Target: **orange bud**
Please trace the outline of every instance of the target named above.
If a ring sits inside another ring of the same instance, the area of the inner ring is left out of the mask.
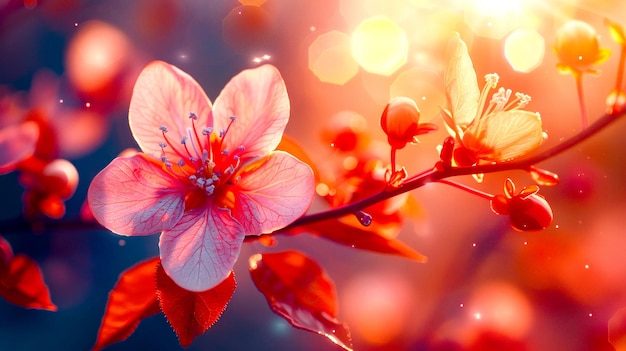
[[[557,42],[554,48],[560,62],[556,66],[563,72],[574,72],[581,73],[585,72],[592,73],[596,72],[593,66],[598,64],[604,61],[608,58],[610,53],[608,49],[600,48],[599,41],[599,36],[593,27],[586,23],[578,20],[572,20],[565,23],[557,32]]]
[[[420,111],[416,104],[412,99],[405,97],[395,97],[387,105],[381,117],[380,123],[383,130],[387,135],[389,144],[396,149],[401,149],[408,143],[417,142],[417,135],[424,134],[437,130],[436,125],[429,123],[419,124]]]

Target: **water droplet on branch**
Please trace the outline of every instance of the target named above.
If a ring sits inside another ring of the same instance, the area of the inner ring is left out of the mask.
[[[359,221],[362,225],[367,227],[367,226],[371,225],[372,221],[372,216],[369,214],[365,212],[361,211],[358,211],[354,213],[354,214]]]

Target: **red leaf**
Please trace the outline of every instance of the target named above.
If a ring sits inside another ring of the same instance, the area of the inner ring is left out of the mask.
[[[283,252],[253,255],[248,262],[253,281],[257,287],[266,298],[272,310],[284,318],[295,327],[324,335],[336,344],[347,350],[352,350],[350,331],[346,325],[336,320],[336,296],[333,283],[316,262],[300,253],[295,251],[287,251]]]
[[[155,272],[160,259],[156,257],[140,263],[128,269],[122,273],[116,285],[110,293],[104,315],[93,350],[99,350],[112,344],[127,339],[134,331],[142,319],[149,317],[159,312],[159,306],[156,293]]]
[[[180,287],[166,274],[161,265],[159,265],[157,271],[157,294],[161,308],[177,335],[181,346],[186,347],[192,343],[193,339],[207,330],[218,320],[225,309],[233,294],[236,286],[236,283],[233,272],[222,282],[215,287],[206,291],[198,292],[189,291]]]
[[[7,269],[0,271],[0,295],[8,301],[20,306],[28,308],[42,309],[52,311],[56,311],[58,307],[51,302],[48,288],[43,280],[43,276],[38,264],[33,260],[27,256],[19,254],[12,257]]]
[[[614,346],[617,351],[621,351],[626,350],[626,308],[621,308],[615,312],[608,322],[608,338],[610,343]]]
[[[363,228],[359,228],[342,222],[334,219],[312,223],[305,226],[297,231],[308,231],[314,234],[341,244],[349,246],[354,248],[388,254],[396,255],[411,259],[420,262],[427,262],[427,257],[411,248],[400,241],[392,238],[388,238]]]

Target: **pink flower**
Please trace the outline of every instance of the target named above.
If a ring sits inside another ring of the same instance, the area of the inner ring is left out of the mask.
[[[143,152],[131,157],[116,158],[94,178],[87,197],[95,218],[108,229],[121,235],[145,235],[161,232],[159,247],[163,268],[178,285],[191,291],[203,291],[215,286],[228,276],[237,258],[245,236],[269,233],[285,226],[305,213],[314,195],[314,180],[311,168],[286,152],[275,151],[289,118],[289,101],[284,83],[276,68],[266,65],[241,72],[226,85],[213,105],[196,81],[186,73],[167,63],[156,61],[144,68],[135,85],[130,105],[129,120],[132,133]]]

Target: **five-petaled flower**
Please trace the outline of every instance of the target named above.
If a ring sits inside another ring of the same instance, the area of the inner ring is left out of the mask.
[[[454,151],[453,161],[460,166],[471,166],[483,161],[491,163],[508,161],[521,156],[538,147],[543,141],[542,123],[538,113],[522,110],[530,101],[530,96],[516,92],[515,97],[511,102],[512,90],[501,88],[488,100],[489,91],[496,88],[499,78],[497,74],[489,74],[485,76],[486,84],[481,92],[478,87],[476,74],[466,46],[457,34],[451,38],[448,47],[449,60],[444,73],[444,78],[447,97],[447,106],[442,112],[445,127],[455,139],[457,147]]]
[[[314,180],[311,168],[286,152],[275,151],[289,118],[289,101],[283,79],[275,67],[267,65],[241,72],[226,85],[213,104],[195,80],[180,69],[156,60],[143,69],[135,85],[130,105],[129,120],[132,133],[143,152],[131,157],[115,159],[95,177],[89,189],[88,200],[95,218],[108,229],[121,235],[145,235],[161,232],[159,246],[163,269],[179,286],[192,291],[203,291],[215,286],[228,276],[238,256],[245,236],[269,233],[285,226],[304,214],[311,202],[314,191]]]

